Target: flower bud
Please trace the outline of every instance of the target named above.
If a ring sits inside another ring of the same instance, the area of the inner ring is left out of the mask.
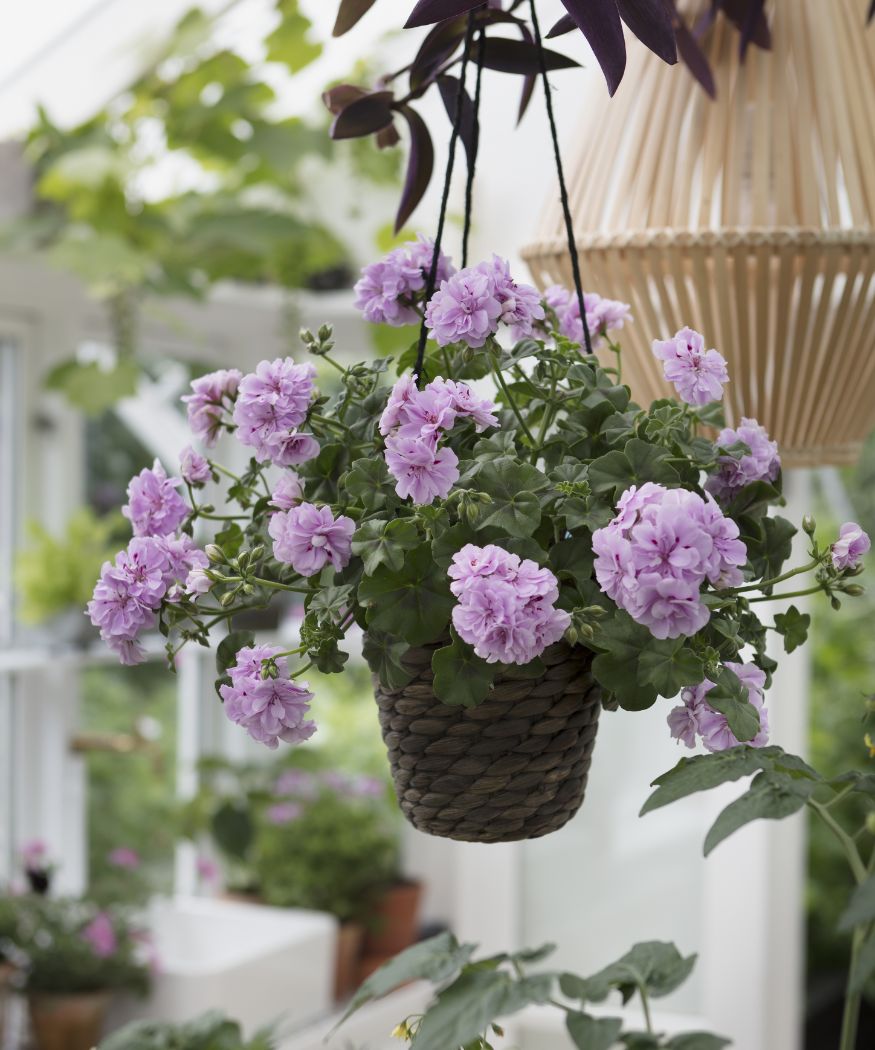
[[[215,506],[212,504],[203,504],[198,508],[200,512],[207,514],[212,514],[215,510]]]
[[[260,544],[251,550],[250,555],[250,563],[257,561],[264,555],[265,550],[264,545]]]
[[[866,829],[871,835],[875,835],[875,813],[869,813],[866,818]]]
[[[865,587],[858,584],[853,584],[844,586],[843,591],[848,595],[854,597],[859,597],[865,593]]]
[[[218,565],[223,564],[226,560],[224,552],[218,545],[212,543],[206,545],[205,550],[206,555],[211,562]]]
[[[316,341],[312,333],[307,329],[302,327],[299,332],[299,338],[306,346],[310,346]]]
[[[224,593],[219,600],[220,605],[224,608],[232,604],[236,596],[236,588],[235,590]]]
[[[802,520],[802,528],[804,532],[810,536],[812,536],[816,529],[816,523],[814,517],[807,513]]]
[[[333,335],[333,327],[327,323],[320,326],[317,334],[320,341],[324,343],[331,339]]]
[[[841,602],[834,594],[831,598],[831,605],[834,610],[838,611],[841,607]]]

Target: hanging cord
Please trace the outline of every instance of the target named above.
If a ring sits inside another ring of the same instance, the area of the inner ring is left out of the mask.
[[[482,79],[485,51],[485,29],[481,27],[478,35],[477,58],[477,71],[472,124],[470,153],[466,186],[464,216],[464,226],[462,242],[462,268],[467,267],[469,238],[471,229],[473,206],[473,188],[479,147],[480,131],[480,111]]]
[[[451,182],[455,161],[456,150],[462,119],[463,104],[468,62],[474,34],[474,13],[472,9],[468,17],[452,130],[448,151],[448,158],[444,181],[443,190],[431,264],[426,284],[425,303],[430,301],[435,291],[439,261],[448,205]],[[422,389],[424,378],[424,359],[428,333],[424,314],[423,315],[414,370],[415,379],[418,387]]]
[[[593,352],[591,336],[587,320],[578,255],[567,189],[564,174],[552,101],[552,97],[541,34],[536,9],[535,0],[530,0],[531,15],[545,97],[547,115],[550,128],[560,192],[575,289],[578,299],[586,352],[590,356]]]

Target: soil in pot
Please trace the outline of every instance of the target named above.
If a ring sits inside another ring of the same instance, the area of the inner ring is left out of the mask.
[[[33,1039],[36,1050],[92,1050],[100,1040],[104,1021],[110,1001],[110,995],[105,993],[74,995],[31,994],[28,998],[28,1002]]]
[[[339,924],[335,960],[335,999],[339,1001],[347,998],[357,989],[359,982],[359,964],[365,932],[364,926],[357,922],[348,921]]]

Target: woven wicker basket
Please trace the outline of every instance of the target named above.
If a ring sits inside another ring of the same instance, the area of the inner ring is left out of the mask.
[[[560,829],[577,812],[583,800],[601,706],[601,691],[591,675],[592,653],[560,643],[541,654],[547,670],[541,678],[497,677],[487,700],[475,709],[449,706],[436,699],[432,685],[431,657],[438,644],[408,650],[403,662],[416,677],[402,689],[390,691],[374,680],[380,720],[399,804],[406,817],[419,831],[464,841],[497,842],[535,838]]]

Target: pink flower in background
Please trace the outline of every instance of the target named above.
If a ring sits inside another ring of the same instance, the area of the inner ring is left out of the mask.
[[[303,498],[303,484],[298,474],[293,471],[284,471],[273,491],[270,506],[286,511],[300,503]]]
[[[318,451],[318,444],[309,435],[297,435],[296,430],[306,419],[313,391],[315,368],[311,363],[296,364],[291,357],[259,362],[255,372],[244,376],[240,382],[233,414],[234,421],[237,426],[236,436],[242,444],[255,449],[256,458],[262,461],[271,461],[281,465],[293,465],[314,457],[313,446]]]
[[[133,532],[136,537],[155,536],[166,536],[176,531],[189,515],[190,509],[176,489],[183,482],[176,478],[168,478],[157,458],[152,468],[143,470],[130,481],[128,488],[128,504],[122,507],[122,514],[131,521]]]
[[[306,719],[313,696],[307,682],[300,682],[289,677],[286,658],[276,658],[277,678],[263,678],[261,671],[262,660],[276,657],[281,650],[277,647],[258,646],[242,648],[237,655],[237,666],[229,669],[232,684],[220,686],[226,716],[234,723],[244,728],[252,738],[272,749],[277,748],[279,741],[298,743],[309,739],[317,729],[315,723]]]
[[[272,805],[266,809],[265,816],[268,822],[276,826],[283,826],[293,822],[298,819],[303,811],[303,807],[300,804],[292,802],[283,802]]]
[[[212,475],[208,461],[189,445],[183,451],[180,455],[180,473],[183,479],[190,485],[201,485],[211,480]]]
[[[446,498],[454,483],[459,479],[458,456],[448,447],[438,447],[436,441],[424,438],[402,436],[398,434],[390,436],[386,441],[385,459],[390,472],[396,481],[396,492],[401,499],[411,498],[415,504],[430,505],[436,498]]]
[[[632,321],[630,304],[604,298],[596,293],[590,292],[584,294],[584,309],[593,347],[597,348],[602,338],[607,332],[621,328],[628,322]],[[576,292],[559,285],[554,285],[545,290],[543,302],[555,312],[561,335],[583,347],[584,343],[584,334],[580,310],[580,302]]]
[[[390,252],[385,258],[363,268],[361,277],[355,286],[355,305],[370,323],[385,323],[395,327],[417,323],[421,317],[414,305],[417,293],[424,289],[433,262],[434,242],[420,235],[416,241],[409,242]],[[455,271],[449,259],[440,252],[436,272],[436,285],[450,278]]]
[[[475,653],[488,662],[527,664],[548,647],[561,639],[571,622],[570,614],[553,606],[559,594],[558,582],[552,572],[491,544],[481,548],[468,544],[455,554],[448,573],[452,581],[450,589],[459,600],[452,613],[453,624],[460,637],[474,648]]]
[[[616,505],[618,514],[609,525],[593,533],[594,571],[602,591],[659,639],[695,634],[709,621],[709,613],[699,594],[706,580],[717,586],[737,585],[741,578],[741,567],[747,563],[747,551],[735,522],[724,515],[714,500],[683,489],[670,489],[651,483],[625,491]]]
[[[722,751],[737,746],[739,742],[730,729],[725,716],[711,707],[707,700],[707,694],[715,687],[715,683],[707,679],[697,686],[685,688],[681,694],[682,704],[671,711],[667,719],[672,736],[690,748],[695,747],[696,737],[700,738],[706,749],[712,752]],[[768,713],[764,703],[765,674],[757,665],[727,662],[725,666],[737,675],[746,687],[749,701],[758,712],[761,727],[754,739],[748,742],[749,746],[764,747],[769,741],[769,722]]]
[[[196,859],[195,865],[196,873],[204,882],[211,883],[217,882],[220,874],[218,866],[211,858],[200,854]]]
[[[693,406],[702,406],[723,398],[723,386],[730,381],[726,363],[722,355],[714,349],[705,349],[704,336],[686,326],[671,339],[662,341],[658,340],[653,342],[653,353],[663,364],[665,378],[674,385],[681,400]]]
[[[193,393],[182,397],[182,401],[187,405],[188,421],[193,433],[209,447],[214,447],[223,425],[227,408],[225,401],[231,402],[236,395],[242,373],[235,369],[215,371],[192,381],[190,385]]]
[[[20,849],[20,854],[25,870],[43,870],[49,865],[49,853],[47,843],[41,839],[32,839],[24,843]]]
[[[777,479],[781,466],[777,442],[770,440],[768,433],[755,419],[743,418],[737,429],[725,428],[718,433],[717,444],[727,447],[741,441],[750,448],[750,452],[738,458],[731,456],[722,456],[718,459],[716,472],[706,481],[705,488],[722,503],[728,503],[736,493],[748,485],[760,479],[771,483]]]
[[[113,866],[126,870],[132,871],[138,869],[141,865],[141,859],[139,853],[133,849],[128,847],[118,847],[109,852],[107,859]]]
[[[533,286],[526,284],[519,284],[511,277],[509,263],[494,254],[492,261],[482,263],[476,268],[489,276],[493,283],[495,297],[501,306],[500,321],[512,327],[513,339],[518,340],[532,335],[535,325],[546,317],[539,292]]]
[[[488,337],[496,332],[502,312],[502,306],[497,297],[492,276],[476,268],[469,267],[443,282],[426,307],[426,324],[439,345],[443,346],[461,341],[473,348],[479,348],[484,345]]]
[[[294,795],[308,799],[315,797],[318,788],[316,779],[313,774],[304,770],[292,769],[282,772],[278,777],[274,786],[274,793],[278,796]]]
[[[351,538],[356,526],[353,520],[346,516],[339,516],[336,520],[328,507],[319,508],[309,503],[303,503],[289,511],[276,513],[271,517],[268,530],[273,542],[274,555],[278,561],[289,564],[302,576],[313,576],[330,563],[337,571],[348,565],[351,555]]]
[[[871,544],[869,536],[856,522],[846,522],[840,527],[838,540],[832,545],[831,552],[833,566],[840,571],[856,567],[863,556],[870,550]]]
[[[107,913],[99,912],[94,918],[81,932],[82,939],[89,943],[94,953],[98,958],[105,959],[112,957],[118,949],[118,939],[111,919]]]

